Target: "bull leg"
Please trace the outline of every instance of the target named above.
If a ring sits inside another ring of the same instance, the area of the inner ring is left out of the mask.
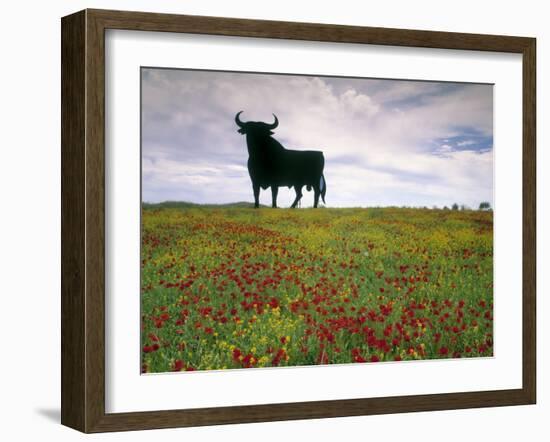
[[[273,185],[272,187],[271,185],[272,195],[272,208],[277,208],[277,202],[278,186]]]
[[[291,208],[295,208],[298,203],[302,197],[302,186],[295,186],[296,196],[296,197],[292,205],[291,204]]]
[[[318,206],[319,199],[321,191],[320,193],[320,191],[319,186],[314,186],[314,208],[317,208]]]
[[[254,205],[255,208],[259,208],[259,200],[260,188],[259,184],[253,183],[253,188],[254,198],[255,202]]]

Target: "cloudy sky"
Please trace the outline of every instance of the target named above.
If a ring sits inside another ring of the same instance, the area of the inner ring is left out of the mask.
[[[476,208],[482,200],[493,204],[493,89],[491,85],[370,79],[219,72],[142,68],[142,199],[147,202],[186,201],[201,203],[223,203],[254,200],[246,165],[248,156],[245,137],[239,134],[233,118],[242,109],[241,120],[273,122],[272,112],[278,116],[279,124],[274,135],[287,149],[322,150],[325,156],[326,200],[329,207],[386,206],[449,206],[455,202]],[[279,194],[279,206],[288,206],[293,200],[294,190],[281,187]],[[303,206],[312,206],[313,192],[304,192]],[[261,203],[270,204],[271,195],[269,189],[261,193]]]

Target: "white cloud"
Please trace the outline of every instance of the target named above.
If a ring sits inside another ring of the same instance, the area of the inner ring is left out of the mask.
[[[473,140],[464,140],[466,141],[461,141],[457,142],[457,146],[461,147],[470,146],[475,144],[475,141]]]

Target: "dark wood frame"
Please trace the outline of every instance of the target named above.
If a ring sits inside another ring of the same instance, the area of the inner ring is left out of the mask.
[[[62,398],[61,423],[84,432],[98,432],[347,416],[528,404],[534,404],[536,399],[536,153],[536,40],[532,38],[317,24],[98,10],[85,10],[62,18],[62,306]],[[104,264],[105,242],[105,130],[104,37],[106,29],[118,29],[318,41],[519,53],[523,58],[523,377],[521,389],[292,403],[110,414],[105,413],[105,275]]]

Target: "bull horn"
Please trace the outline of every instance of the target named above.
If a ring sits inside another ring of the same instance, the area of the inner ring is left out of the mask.
[[[244,123],[240,120],[239,115],[244,111],[241,111],[237,113],[235,117],[235,121],[238,127],[242,128],[244,127]]]
[[[273,123],[270,125],[268,125],[269,129],[275,129],[278,125],[279,124],[277,116],[274,113],[273,115],[275,119],[274,123]]]

